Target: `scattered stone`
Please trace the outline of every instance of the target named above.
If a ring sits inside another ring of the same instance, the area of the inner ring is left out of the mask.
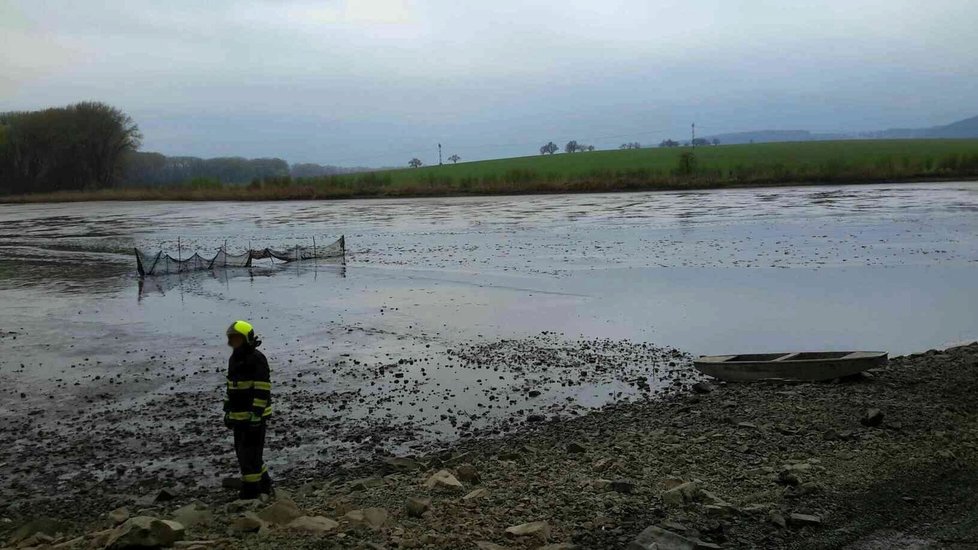
[[[18,546],[22,548],[31,548],[51,545],[56,540],[54,537],[41,533],[36,533],[21,541]]]
[[[550,544],[538,547],[534,550],[577,550],[578,546],[574,544],[570,543],[558,543],[554,544]]]
[[[480,476],[476,468],[472,464],[460,464],[456,469],[456,473],[459,480],[463,482],[478,483],[480,482]]]
[[[286,529],[315,534],[325,534],[330,533],[338,529],[339,525],[337,521],[321,516],[301,516],[286,525]]]
[[[749,515],[757,515],[762,514],[770,509],[770,505],[766,504],[750,504],[740,509],[741,513]]]
[[[713,392],[715,389],[714,385],[708,381],[704,381],[695,382],[692,386],[693,391],[698,394],[707,394]]]
[[[623,480],[616,480],[611,482],[610,487],[613,491],[624,494],[630,494],[634,492],[636,487],[636,483],[631,480],[621,479]]]
[[[734,514],[734,510],[731,506],[709,505],[704,505],[703,509],[707,516],[715,518],[725,518]]]
[[[408,515],[412,517],[420,517],[431,508],[431,502],[429,499],[415,498],[409,498],[405,508]]]
[[[537,397],[541,395],[541,391],[537,390],[531,390],[527,392],[528,397],[533,398]]]
[[[805,482],[800,485],[795,487],[788,487],[785,492],[785,496],[791,498],[796,498],[820,492],[824,489],[820,484],[813,482]]]
[[[546,416],[541,414],[532,414],[527,417],[527,421],[533,423],[537,423],[542,422],[546,420]]]
[[[280,488],[273,488],[273,496],[275,500],[282,500],[290,502],[296,504],[290,492],[284,489]]]
[[[371,488],[384,486],[384,479],[377,477],[372,477],[368,478],[358,479],[349,483],[349,491],[363,491]]]
[[[108,519],[112,522],[113,525],[118,525],[123,523],[130,518],[130,513],[127,507],[121,507],[112,511],[107,514]]]
[[[651,526],[642,531],[631,543],[627,548],[630,550],[696,550],[696,543],[692,540],[657,526]]]
[[[779,483],[789,486],[797,486],[801,485],[802,481],[800,476],[796,473],[792,471],[788,470],[782,470],[779,474],[778,479]]]
[[[409,458],[389,457],[383,459],[383,462],[387,470],[397,472],[409,472],[419,470],[422,468],[421,464],[414,460]]]
[[[266,528],[266,523],[253,512],[249,511],[244,513],[244,515],[233,520],[230,525],[231,532],[242,533],[247,533],[258,532]]]
[[[576,454],[583,453],[587,452],[587,448],[583,444],[576,442],[572,442],[567,445],[567,452],[569,453]]]
[[[698,497],[700,501],[708,505],[729,506],[729,504],[721,498],[711,492],[704,490],[698,492]]]
[[[103,548],[107,545],[115,530],[114,528],[107,529],[86,535],[89,540],[89,547]]]
[[[514,461],[512,462],[520,461],[522,457],[519,453],[511,452],[504,452],[498,455],[499,460],[504,461]]]
[[[208,523],[213,519],[213,515],[208,506],[198,500],[177,509],[171,514],[174,520],[182,524],[187,527],[191,527],[202,524]]]
[[[174,542],[181,540],[185,537],[185,527],[178,522],[159,519],[147,516],[137,516],[129,519],[114,530],[106,546],[107,550],[135,548],[154,548],[162,546],[172,546]]]
[[[694,501],[699,493],[699,484],[695,482],[685,482],[666,491],[661,494],[661,498],[664,504],[668,507],[681,507]]]
[[[771,510],[768,515],[768,518],[771,523],[777,526],[782,529],[787,527],[787,523],[785,517],[779,511],[775,510]]]
[[[284,500],[273,503],[256,514],[260,519],[268,523],[276,525],[286,525],[305,514],[293,503],[289,501]]]
[[[471,456],[471,452],[467,451],[465,452],[459,453],[452,456],[446,460],[444,460],[444,465],[449,466],[460,463],[467,459]]]
[[[545,542],[549,538],[551,529],[547,521],[535,521],[505,528],[505,532],[508,536],[517,537],[535,537]]]
[[[153,503],[167,502],[173,500],[177,495],[175,491],[169,488],[163,488],[157,493],[153,499]]]
[[[507,550],[506,547],[487,541],[476,541],[475,544],[478,550]]]
[[[447,470],[440,470],[431,476],[425,483],[425,487],[432,490],[460,491],[464,490],[464,486]]]
[[[612,481],[605,479],[596,479],[589,482],[589,485],[594,489],[598,491],[607,491],[611,489]]]
[[[870,427],[877,427],[882,424],[884,416],[881,410],[874,408],[870,408],[865,413],[860,422],[865,426]]]
[[[368,527],[377,531],[386,524],[388,519],[388,513],[386,509],[380,508],[366,508],[361,510],[354,510],[346,513],[344,517],[352,525],[356,527]]]
[[[667,478],[662,481],[663,489],[667,491],[682,485],[687,482],[678,478]]]
[[[85,536],[80,536],[51,546],[51,550],[66,550],[82,548],[85,544]]]
[[[685,533],[689,530],[686,526],[676,522],[667,520],[668,521],[664,521],[659,525],[664,529],[669,530],[675,532],[681,533]]]
[[[810,526],[818,526],[822,524],[822,521],[820,517],[806,514],[793,513],[789,515],[788,522],[793,526],[799,527]]]
[[[466,501],[482,498],[488,495],[489,493],[488,489],[484,488],[478,488],[463,496],[463,500]]]
[[[65,522],[49,518],[38,518],[27,523],[16,529],[8,540],[8,544],[12,546],[16,545],[21,542],[36,534],[41,534],[56,538],[59,534],[69,531],[70,525]]]

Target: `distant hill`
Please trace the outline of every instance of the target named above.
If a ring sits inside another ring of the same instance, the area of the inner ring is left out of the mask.
[[[890,129],[878,132],[866,133],[864,137],[876,139],[925,139],[946,138],[950,139],[959,138],[978,138],[978,116],[976,116],[946,125],[920,129]]]
[[[846,139],[959,139],[978,138],[978,115],[943,126],[913,129],[898,128],[872,132],[865,132],[848,134],[842,133],[813,133],[806,130],[767,130],[721,134],[706,137],[707,140],[717,139],[722,144],[733,144],[756,143],[814,141]]]
[[[706,140],[718,139],[721,144],[738,144],[757,143],[790,142],[811,141],[831,139],[839,139],[839,137],[830,137],[830,134],[814,134],[806,130],[762,130],[760,131],[755,131],[721,134],[713,136],[708,136]]]

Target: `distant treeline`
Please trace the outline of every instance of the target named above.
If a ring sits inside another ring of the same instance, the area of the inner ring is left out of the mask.
[[[159,153],[139,152],[142,136],[138,127],[128,115],[111,106],[94,102],[86,102],[59,108],[53,108],[40,111],[0,113],[0,194],[14,194],[105,189],[109,188],[179,186],[208,187],[293,179],[317,178],[365,171],[365,168],[345,168],[308,163],[289,165],[285,160],[277,158],[248,159],[239,157],[211,158],[176,156],[168,157]]]
[[[125,159],[123,185],[130,187],[148,187],[177,185],[210,186],[217,184],[250,184],[255,182],[277,180],[283,178],[313,178],[366,171],[366,168],[347,168],[309,163],[289,164],[281,158],[268,158],[248,159],[240,157],[224,157],[205,159],[196,157],[178,156],[168,157],[159,153],[134,152]]]
[[[297,179],[286,176],[255,181],[246,186],[210,183],[188,186],[169,186],[26,195],[0,198],[0,202],[70,201],[85,200],[280,200],[539,193],[556,193],[704,189],[782,185],[819,185],[829,183],[847,184],[927,180],[978,179],[978,140],[863,140],[857,141],[784,143],[691,148],[670,147],[607,151],[576,155],[545,155],[427,167]]]
[[[139,147],[142,137],[137,126],[127,114],[103,103],[86,102],[64,107],[32,112],[16,112],[0,113],[0,192],[20,193],[108,188],[118,185],[123,176],[124,160]]]

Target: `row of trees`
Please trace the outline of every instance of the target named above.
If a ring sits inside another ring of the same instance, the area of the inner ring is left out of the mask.
[[[111,106],[95,102],[85,102],[63,107],[31,112],[14,112],[0,113],[0,192],[15,193],[113,187],[122,181],[126,158],[139,148],[142,136],[137,126],[128,115]]]
[[[418,168],[422,166],[423,162],[419,159],[415,157],[411,159],[408,163],[409,166],[413,168]],[[454,154],[449,156],[447,160],[449,160],[454,164],[463,159],[458,154]]]
[[[223,183],[246,183],[254,180],[290,176],[290,166],[286,161],[276,158],[248,159],[237,157],[229,157],[206,159],[195,157],[168,157],[158,153],[132,153],[126,160],[124,171],[124,182],[131,186],[162,186],[202,180]],[[305,167],[299,169],[309,177],[320,175]]]
[[[194,182],[202,182],[226,184],[244,184],[258,180],[266,180],[314,178],[347,173],[366,171],[366,168],[347,168],[311,163],[301,163],[290,165],[284,160],[279,158],[265,158],[249,159],[241,157],[222,157],[205,159],[196,157],[180,156],[168,157],[158,153],[136,152],[129,155],[125,161],[123,183],[128,186],[163,186]]]
[[[711,145],[716,146],[720,144],[720,140],[717,138],[708,139],[704,138],[696,138],[689,142],[689,141],[681,143],[670,139],[664,140],[660,142],[659,147],[668,147],[691,146],[707,146]]]
[[[594,151],[595,147],[592,145],[579,144],[576,140],[570,140],[564,147],[564,151],[567,153]],[[539,151],[541,155],[548,154],[552,155],[561,149],[552,141],[540,147]]]
[[[573,140],[565,144],[564,151],[568,153],[591,151],[595,150],[595,146],[579,144],[577,141]],[[539,151],[541,155],[548,154],[552,155],[561,149],[552,141],[540,147]],[[697,138],[692,140],[692,146],[719,145],[720,141],[715,138],[709,140],[702,138]],[[661,141],[658,147],[678,147],[681,145],[689,146],[690,142],[682,143],[669,139]],[[628,142],[620,145],[619,149],[626,150],[637,149],[641,149],[642,145],[638,142]]]

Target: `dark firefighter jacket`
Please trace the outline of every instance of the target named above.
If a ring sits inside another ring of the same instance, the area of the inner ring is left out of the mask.
[[[234,426],[258,425],[272,414],[270,372],[266,357],[254,346],[244,345],[234,350],[229,360],[227,379],[227,395],[224,402],[225,423]]]

